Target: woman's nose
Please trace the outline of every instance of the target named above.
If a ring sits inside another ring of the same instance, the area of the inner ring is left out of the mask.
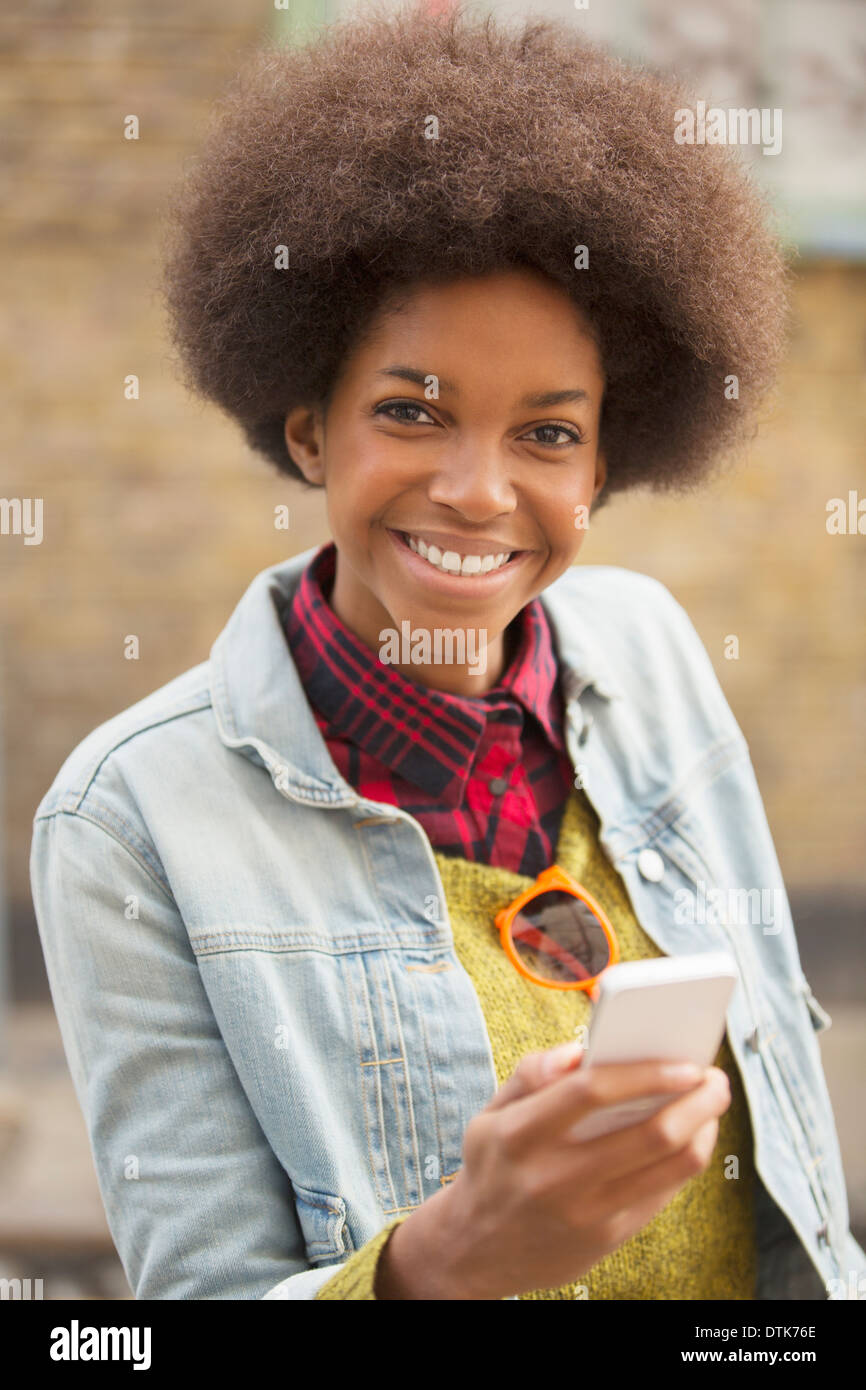
[[[431,501],[454,508],[473,521],[482,522],[490,517],[506,514],[514,510],[517,504],[517,496],[512,479],[510,462],[501,449],[490,446],[447,450],[447,456],[440,455],[428,486],[428,495]]]

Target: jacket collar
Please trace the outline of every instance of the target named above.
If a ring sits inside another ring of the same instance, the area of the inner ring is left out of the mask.
[[[267,768],[279,789],[308,804],[348,805],[359,801],[358,793],[338,774],[311,711],[284,631],[285,616],[305,568],[320,548],[316,546],[260,572],[253,580],[211,648],[211,694],[219,736],[226,747],[238,749]],[[589,686],[605,700],[619,693],[588,625],[580,625],[580,601],[573,567],[539,595],[547,615],[561,670],[566,713]]]

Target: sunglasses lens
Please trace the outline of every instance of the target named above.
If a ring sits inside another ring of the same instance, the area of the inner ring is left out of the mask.
[[[524,967],[536,976],[562,983],[589,979],[601,973],[609,963],[610,953],[608,941],[601,923],[596,915],[581,899],[560,890],[550,890],[530,900],[512,921],[511,932],[514,947]]]

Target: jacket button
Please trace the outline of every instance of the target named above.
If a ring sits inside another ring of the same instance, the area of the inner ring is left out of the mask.
[[[495,796],[501,795],[508,789],[508,779],[501,777],[495,777],[488,782],[488,787],[491,793]]]
[[[642,877],[651,882],[659,882],[663,877],[665,870],[664,862],[661,856],[657,851],[650,849],[644,849],[639,854],[637,860],[637,867]]]
[[[818,1240],[826,1240],[828,1235],[828,1226],[825,1221],[818,1229],[816,1233]]]
[[[759,1044],[758,1037],[758,1028],[756,1027],[745,1039],[746,1044],[752,1051],[758,1051]]]

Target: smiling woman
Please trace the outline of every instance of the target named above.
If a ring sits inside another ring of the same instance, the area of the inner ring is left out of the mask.
[[[844,1175],[815,1033],[827,1023],[802,972],[790,911],[746,744],[688,616],[658,581],[623,568],[576,565],[589,513],[618,490],[691,486],[739,438],[771,379],[784,342],[785,265],[760,203],[724,147],[676,143],[672,118],[684,95],[582,43],[568,25],[536,22],[513,32],[455,9],[439,20],[420,10],[351,19],[300,50],[258,53],[233,86],[175,202],[165,261],[171,327],[191,386],[226,409],[273,466],[323,493],[333,538],[256,575],[205,660],[92,732],[64,763],[35,814],[31,880],[48,975],[115,1242],[139,1299],[821,1299],[857,1286],[866,1258],[849,1233]],[[680,1056],[585,1067],[572,1039],[587,1027],[599,976],[622,961],[725,949],[738,974],[714,1066],[682,1069]],[[698,895],[773,894],[773,933],[681,909]],[[670,1101],[644,1121],[582,1140],[577,1122],[604,1107],[662,1095]],[[527,970],[512,947],[517,908],[543,895],[544,911],[526,912],[532,959],[558,968]]]
[[[196,164],[177,193],[166,230],[166,300],[187,383],[238,419],[252,445],[292,477],[300,473],[284,432],[285,414],[297,404],[327,406],[349,356],[374,329],[376,310],[409,303],[420,284],[524,265],[546,273],[584,313],[608,375],[602,436],[609,462],[605,495],[639,484],[661,489],[697,479],[743,432],[778,365],[784,341],[786,271],[767,213],[729,146],[677,143],[674,112],[691,104],[689,94],[582,41],[571,26],[535,19],[514,33],[488,17],[472,24],[458,7],[441,19],[410,8],[385,18],[371,12],[325,30],[308,48],[263,50],[250,61],[224,96]],[[444,364],[402,356],[381,359],[436,373]],[[512,339],[519,327],[502,313],[499,326]],[[725,377],[737,375],[738,393],[725,392]],[[465,349],[486,325],[475,319]]]
[[[429,687],[475,696],[498,684],[505,667],[503,633],[521,609],[573,563],[586,530],[574,526],[576,510],[589,507],[605,481],[605,462],[598,436],[605,380],[598,351],[583,314],[554,280],[522,268],[420,287],[396,309],[378,313],[369,334],[344,365],[326,412],[300,405],[288,413],[285,426],[286,447],[307,481],[325,487],[329,521],[336,548],[336,570],[330,603],[336,615],[372,649],[391,621],[433,630],[452,622],[487,633],[487,666],[483,679],[463,665],[417,665],[404,670]],[[395,378],[412,394],[393,398]]]

